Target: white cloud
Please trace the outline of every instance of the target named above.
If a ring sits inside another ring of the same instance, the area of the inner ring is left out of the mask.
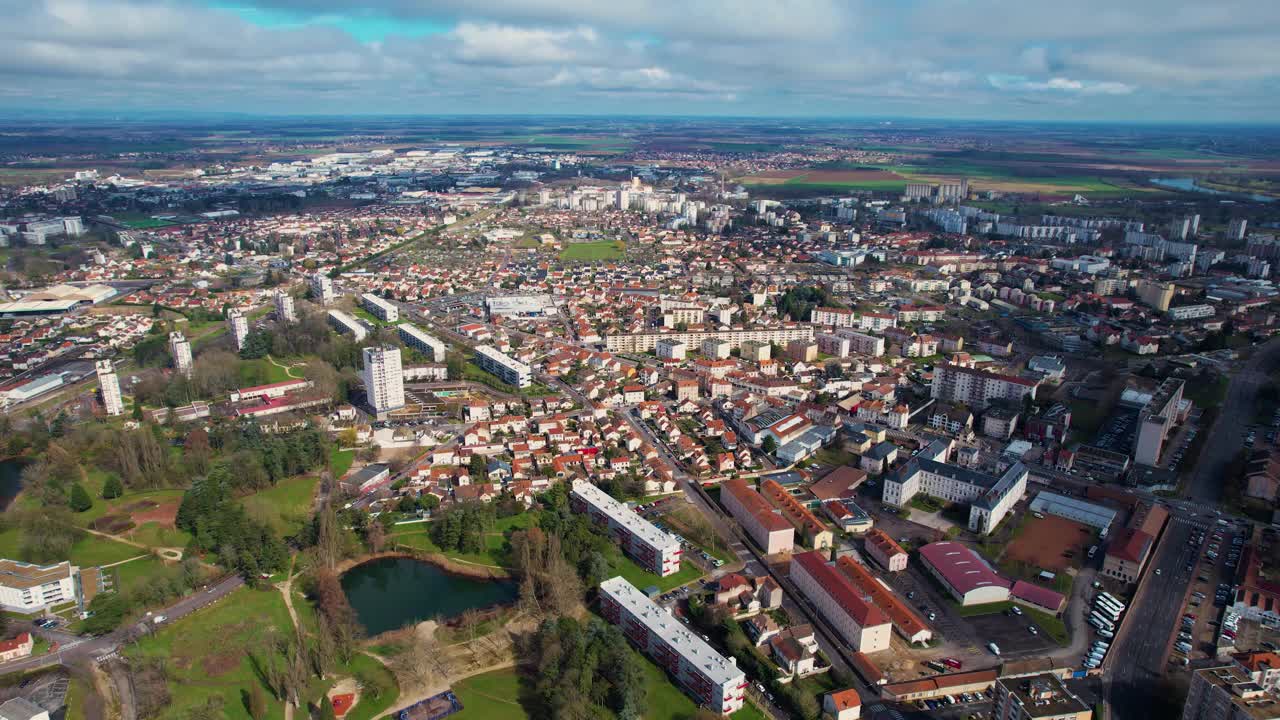
[[[998,90],[1016,92],[1058,92],[1087,95],[1129,95],[1136,89],[1124,83],[1109,81],[1085,81],[1063,77],[1054,77],[1043,80],[1033,80],[1024,76],[1016,75],[990,74],[987,78],[989,85]]]

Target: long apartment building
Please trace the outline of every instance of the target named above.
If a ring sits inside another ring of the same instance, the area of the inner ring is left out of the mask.
[[[400,339],[409,347],[426,355],[434,362],[444,362],[446,358],[446,346],[438,339],[424,332],[417,327],[409,323],[403,323],[397,326],[397,331]]]
[[[399,321],[399,310],[397,306],[371,293],[365,293],[360,296],[361,306],[368,312],[384,322],[393,323]]]
[[[798,501],[779,484],[771,479],[765,479],[760,486],[761,494],[772,505],[781,511],[782,515],[798,530],[804,543],[815,549],[829,548],[833,543],[833,533],[825,524],[820,521],[808,507]]]
[[[744,528],[755,542],[766,554],[787,553],[791,552],[794,546],[794,528],[791,523],[776,513],[760,494],[751,489],[745,481],[740,479],[733,479],[722,483],[720,487],[720,500],[739,524]]]
[[[95,368],[104,409],[107,415],[114,416],[123,414],[124,410],[118,376],[111,360],[98,360],[95,364]]]
[[[880,331],[897,326],[897,316],[893,314],[869,312],[860,314],[848,309],[837,308],[815,307],[811,313],[810,322],[815,325],[837,328],[856,328],[861,330]]]
[[[790,567],[790,578],[847,643],[857,652],[868,653],[889,649],[893,627],[887,616],[873,604],[869,602],[848,577],[827,563],[821,552],[812,551],[794,555]]]
[[[7,611],[30,614],[70,602],[78,602],[83,608],[97,594],[106,589],[106,578],[99,567],[81,569],[67,561],[44,566],[6,559],[0,559],[0,607]]]
[[[961,366],[947,363],[938,365],[935,369],[931,392],[932,397],[944,402],[963,403],[977,410],[984,409],[994,401],[1005,400],[1020,404],[1028,396],[1034,401],[1038,381]]]
[[[970,504],[969,531],[985,534],[990,533],[1013,507],[1026,491],[1029,471],[1023,463],[1017,461],[998,477],[928,457],[927,449],[885,477],[882,494],[883,503],[901,507],[908,503],[918,492],[950,502],[961,502]]]
[[[1280,698],[1257,683],[1246,669],[1235,663],[1197,669],[1193,672],[1181,720],[1275,720],[1280,718]]]
[[[1170,378],[1163,381],[1152,396],[1139,412],[1137,434],[1134,450],[1134,459],[1136,463],[1152,466],[1158,465],[1167,438],[1179,416],[1179,408],[1183,398],[1184,380],[1176,378]]]
[[[932,632],[921,617],[910,607],[906,601],[899,597],[867,568],[847,557],[841,557],[836,562],[836,567],[852,582],[865,598],[869,600],[889,617],[894,628],[904,639],[911,643],[926,643],[932,638]]]
[[[813,325],[799,325],[794,327],[680,332],[647,332],[611,335],[605,337],[605,349],[610,352],[644,353],[654,350],[659,342],[665,340],[685,343],[687,347],[700,347],[705,340],[721,340],[730,344],[731,349],[741,347],[743,343],[751,341],[776,344],[783,346],[794,340],[802,340],[811,341],[815,335]]]
[[[680,542],[672,535],[660,530],[599,488],[585,480],[574,480],[570,501],[574,511],[587,513],[595,524],[607,527],[610,536],[618,543],[622,550],[648,571],[660,576],[666,576],[676,573],[680,567],[682,551]]]
[[[532,383],[532,368],[528,365],[518,361],[490,346],[482,345],[475,348],[474,360],[479,367],[499,377],[502,381],[520,388],[529,387]]]
[[[181,332],[175,331],[169,334],[169,349],[173,362],[175,370],[179,373],[187,376],[191,375],[193,367],[193,357],[190,343]]]
[[[620,628],[625,636],[650,658],[670,673],[698,705],[720,715],[728,715],[743,708],[748,681],[733,659],[722,656],[698,636],[621,577],[615,577],[602,582],[599,587],[601,615]]]
[[[362,341],[368,336],[368,329],[353,316],[343,311],[334,309],[327,312],[327,317],[329,324],[342,333],[351,334],[357,342]]]

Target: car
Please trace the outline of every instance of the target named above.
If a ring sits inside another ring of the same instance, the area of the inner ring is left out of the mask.
[[[915,595],[915,591],[909,591],[906,595],[907,599],[913,599]]]
[[[1155,571],[1155,573],[1157,576],[1162,575],[1162,570],[1161,568],[1157,568]]]
[[[936,620],[936,613],[932,611],[930,611],[927,616],[930,621],[932,621]]]
[[[1033,635],[1038,635],[1038,631],[1035,626],[1028,626],[1028,631]]]
[[[1021,609],[1015,605],[1009,609],[1016,615],[1021,616],[1023,613]]]
[[[987,644],[987,648],[993,655],[1000,656],[1000,647],[993,642]]]

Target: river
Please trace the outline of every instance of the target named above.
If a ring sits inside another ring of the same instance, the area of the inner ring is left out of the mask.
[[[446,619],[457,616],[469,609],[480,609],[513,602],[517,596],[516,585],[508,581],[475,579],[448,573],[432,564],[407,557],[392,557],[374,560],[355,567],[343,574],[341,583],[349,603],[370,636],[397,629],[408,624],[434,618]]]
[[[0,461],[0,511],[7,509],[11,503],[21,490],[21,474],[28,461],[12,458]]]
[[[1256,194],[1231,192],[1207,187],[1200,185],[1195,178],[1187,177],[1179,178],[1151,178],[1150,182],[1155,185],[1176,190],[1191,192],[1198,192],[1210,194],[1245,198],[1259,202],[1272,202],[1277,199],[1271,196]]]

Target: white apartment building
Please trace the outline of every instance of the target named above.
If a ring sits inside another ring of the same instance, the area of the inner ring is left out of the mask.
[[[239,351],[244,349],[249,330],[248,320],[239,309],[232,309],[228,312],[227,319],[228,327],[234,339],[236,348]]]
[[[95,567],[82,578],[81,569],[67,561],[51,565],[43,566],[7,559],[0,559],[0,607],[7,611],[28,614],[36,613],[51,607],[71,602],[85,602],[102,589],[101,572]],[[82,587],[82,581],[88,586]]]
[[[294,304],[294,299],[289,295],[287,291],[281,290],[276,292],[274,299],[275,311],[276,319],[280,322],[291,323],[296,321],[297,317]]]
[[[1151,398],[1139,412],[1137,437],[1135,442],[1134,459],[1136,463],[1151,466],[1157,466],[1165,443],[1177,420],[1185,383],[1179,378],[1170,378],[1163,381]]]
[[[815,338],[819,352],[828,355],[840,358],[844,358],[849,356],[852,348],[852,343],[850,339],[838,335],[826,333],[816,333]]]
[[[333,302],[336,298],[335,292],[332,280],[326,275],[322,273],[315,273],[310,278],[310,286],[312,297],[322,305],[327,305]]]
[[[401,408],[405,405],[405,399],[400,349],[396,347],[367,347],[363,349],[364,366],[362,376],[369,406],[378,414]]]
[[[1029,470],[1020,462],[1016,462],[999,477],[933,459],[927,456],[931,450],[927,449],[885,477],[882,493],[883,503],[899,507],[904,506],[919,492],[949,502],[961,502],[970,504],[969,530],[986,535],[992,531],[1025,493]]]
[[[1216,313],[1213,305],[1203,304],[1192,305],[1170,307],[1166,312],[1167,317],[1174,321],[1181,321],[1211,317]]]
[[[837,330],[836,335],[843,338],[847,338],[850,342],[850,350],[854,353],[873,356],[883,356],[886,351],[886,344],[884,338],[852,330]]]
[[[732,658],[726,658],[620,576],[602,582],[599,587],[601,614],[620,629],[639,649],[670,673],[697,704],[719,715],[730,715],[743,707],[748,683],[744,673]]]
[[[502,381],[519,388],[529,387],[532,383],[532,368],[528,365],[510,357],[491,346],[483,345],[475,347],[474,360],[479,367],[499,377]]]
[[[721,484],[721,502],[730,513],[766,554],[787,553],[791,552],[794,546],[794,526],[774,510],[761,495],[752,489],[742,479],[732,479]]]
[[[384,322],[393,323],[399,320],[399,311],[397,306],[371,293],[365,293],[360,296],[361,306],[371,314]]]
[[[682,341],[676,340],[659,340],[656,345],[655,351],[658,358],[668,360],[686,360],[688,345]]]
[[[605,350],[615,353],[641,353],[654,350],[660,341],[669,340],[684,343],[688,346],[700,346],[703,341],[709,339],[719,339],[730,343],[731,348],[741,347],[743,343],[753,341],[784,346],[794,340],[811,341],[815,333],[812,324],[792,327],[759,329],[747,329],[715,331],[681,332],[664,333],[658,332],[646,332],[606,336],[605,341]]]
[[[943,402],[966,404],[977,410],[985,409],[993,400],[1008,400],[1019,404],[1027,395],[1034,401],[1038,381],[955,365],[947,363],[936,366],[931,392],[932,397]]]
[[[362,341],[368,336],[368,329],[354,317],[347,313],[336,309],[327,311],[327,317],[329,324],[340,332],[344,333],[351,334],[357,342]]]
[[[446,357],[446,346],[441,341],[409,323],[403,323],[397,326],[397,331],[400,338],[407,346],[426,355],[434,362],[444,362]]]
[[[190,376],[193,365],[193,358],[190,344],[181,332],[175,331],[169,334],[169,348],[175,370],[184,375]]]
[[[816,307],[811,312],[810,322],[814,324],[839,328],[848,328],[859,327],[858,315],[849,309]]]
[[[659,576],[669,576],[679,571],[682,553],[681,543],[672,535],[660,530],[631,509],[588,481],[578,479],[573,482],[570,500],[572,508],[577,512],[586,512],[594,524],[607,528],[609,535],[627,555],[633,558],[642,568]]]
[[[892,624],[885,613],[867,600],[849,578],[827,563],[822,552],[812,551],[793,556],[790,568],[790,577],[800,592],[805,595],[844,640],[857,652],[870,653],[890,648]]]
[[[124,408],[117,374],[111,360],[98,360],[95,364],[96,372],[103,404],[106,413],[110,416],[115,416],[123,414]]]

